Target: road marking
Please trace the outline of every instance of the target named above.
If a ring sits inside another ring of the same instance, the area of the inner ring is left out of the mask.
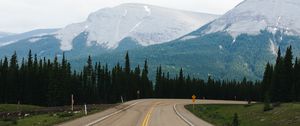
[[[185,122],[190,126],[196,126],[193,124],[184,117],[177,111],[176,106],[177,105],[176,103],[173,107],[174,110],[177,115]]]
[[[90,123],[84,126],[90,126],[95,125],[95,124],[100,122],[106,119],[119,113],[130,108],[131,107],[132,107],[137,104],[143,101],[139,101],[137,102],[136,102],[118,111],[112,113],[101,118]]]
[[[156,102],[158,103],[155,103],[147,113],[143,121],[142,126],[148,126],[150,118],[151,118],[151,115],[156,105],[160,103],[161,102]]]

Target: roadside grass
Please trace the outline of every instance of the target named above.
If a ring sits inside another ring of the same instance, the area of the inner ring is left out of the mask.
[[[246,105],[219,105],[215,104],[207,105],[195,105],[195,109],[193,109],[193,105],[187,105],[184,107],[200,118],[217,126],[229,126],[232,122],[234,114],[235,113],[239,114],[238,115],[239,121],[241,126],[300,126],[300,103],[284,103],[277,107],[276,107],[272,110],[265,112],[263,110],[264,105],[260,103],[256,103],[258,104]]]
[[[64,117],[58,115],[63,113],[58,113],[56,114],[44,114],[31,116],[18,119],[4,120],[0,121],[0,126],[51,126],[55,124],[61,123],[65,121],[71,120],[76,118],[84,116],[83,115],[83,113],[80,113]]]
[[[9,104],[0,104],[0,112],[9,112],[24,111],[30,111],[40,109],[45,107],[36,106],[32,105],[25,105]]]
[[[29,114],[25,116],[23,115],[19,116],[13,115],[15,116],[6,116],[8,117],[2,116],[0,118],[0,126],[50,126],[82,117],[84,116],[84,112],[83,109],[72,112],[68,111],[68,110],[61,112],[54,112],[52,111],[40,113]],[[37,111],[45,109],[47,109],[47,107],[43,107],[27,105],[21,105],[7,104],[3,104],[1,105],[0,106],[0,113],[7,113],[23,111],[27,112],[28,111]],[[90,109],[88,111],[88,115],[93,114],[115,106],[116,105],[89,105]],[[55,107],[58,109],[61,107]],[[60,108],[64,108],[66,107],[62,107]]]

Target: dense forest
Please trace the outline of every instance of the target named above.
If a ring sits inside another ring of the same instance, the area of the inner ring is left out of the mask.
[[[287,49],[286,56],[282,57],[279,49],[277,61],[274,67],[268,63],[265,72],[263,82],[258,82],[248,81],[245,77],[242,81],[232,80],[215,80],[210,76],[206,80],[185,76],[182,68],[176,77],[171,78],[168,73],[163,72],[161,67],[157,68],[155,84],[148,78],[148,63],[146,59],[142,67],[138,66],[131,68],[129,54],[125,54],[125,62],[122,66],[119,62],[112,68],[108,68],[108,65],[97,62],[93,62],[91,57],[88,57],[86,64],[81,71],[73,71],[70,64],[64,54],[61,58],[56,57],[52,60],[44,58],[39,58],[29,51],[28,56],[19,63],[16,52],[10,57],[5,57],[0,60],[0,103],[13,103],[30,104],[46,106],[56,106],[69,105],[71,101],[71,95],[74,95],[75,104],[89,104],[112,103],[120,102],[121,99],[125,101],[143,98],[190,98],[194,93],[198,98],[215,99],[240,100],[253,100],[258,101],[262,100],[281,101],[283,102],[300,100],[300,84],[300,61],[296,60],[294,65],[291,47]]]
[[[293,59],[292,46],[288,47],[286,51],[285,56],[282,56],[280,48],[278,51],[275,65],[271,65],[269,62],[266,66],[262,83],[262,93],[265,101],[272,102],[285,102],[300,101],[300,61],[297,57],[295,60]]]
[[[189,76],[185,77],[183,74],[183,70],[181,68],[179,75],[174,78],[170,78],[168,73],[164,74],[161,70],[160,66],[157,70],[155,90],[155,94],[157,98],[191,98],[192,95],[196,95],[198,98],[205,99],[213,99],[236,100],[260,100],[261,98],[260,88],[261,86],[260,82],[256,82],[248,81],[245,77],[241,82],[234,80],[224,80],[222,81],[218,80],[214,80],[210,75],[205,83],[205,81],[201,79],[193,78]]]
[[[76,71],[72,71],[70,65],[63,54],[62,60],[59,62],[56,56],[53,61],[45,58],[39,60],[35,54],[33,57],[31,51],[29,51],[28,58],[22,60],[21,65],[18,65],[17,57],[16,53],[11,56],[10,60],[6,57],[0,61],[0,103],[12,103],[31,104],[47,106],[57,106],[70,104],[71,99],[70,98],[72,93],[74,96],[75,104],[108,103],[120,102],[121,97],[125,100],[130,100],[140,98],[147,98],[153,96],[152,83],[148,78],[148,71],[147,62],[146,60],[143,69],[138,66],[133,70],[131,70],[129,62],[129,56],[126,54],[126,63],[124,69],[119,63],[109,71],[107,65],[101,65],[99,62],[94,65],[90,56],[82,71],[78,72]],[[138,89],[140,93],[138,97],[137,93]]]

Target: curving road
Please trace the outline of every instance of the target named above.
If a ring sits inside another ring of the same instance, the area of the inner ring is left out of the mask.
[[[102,112],[91,115],[61,124],[60,126],[210,126],[212,125],[196,117],[185,109],[184,106],[186,104],[192,104],[192,100],[172,99],[141,99],[143,100],[138,100],[127,102],[114,108],[109,109]],[[195,104],[244,104],[247,102],[237,101],[210,100],[197,100]]]

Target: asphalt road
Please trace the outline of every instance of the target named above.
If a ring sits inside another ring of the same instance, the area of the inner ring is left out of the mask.
[[[210,126],[212,125],[196,117],[185,109],[184,105],[188,104],[192,104],[192,100],[172,99],[141,99],[143,100],[138,100],[127,102],[118,106],[104,111],[68,122],[62,124],[59,126]],[[233,101],[211,100],[197,100],[195,104],[246,104],[246,102],[238,101]]]

